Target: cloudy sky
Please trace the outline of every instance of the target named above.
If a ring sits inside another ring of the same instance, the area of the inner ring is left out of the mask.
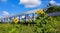
[[[33,10],[37,9],[46,8],[49,3],[55,4],[54,3],[58,5],[60,5],[60,0],[0,0],[0,17],[5,16],[11,15],[18,14],[29,11],[29,10]]]

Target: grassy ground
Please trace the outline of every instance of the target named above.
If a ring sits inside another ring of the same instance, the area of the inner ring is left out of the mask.
[[[57,23],[56,29],[58,33],[60,33],[60,21],[58,22]]]
[[[8,23],[6,24],[0,24],[0,33],[34,33],[34,29],[32,25],[31,27],[28,23],[28,26],[20,24],[12,24]]]
[[[36,33],[34,32],[35,28],[32,26],[29,25],[31,24],[25,25],[21,24],[17,24],[7,23],[0,23],[0,33]],[[53,18],[57,20],[55,20],[57,24],[56,27],[57,33],[60,33],[60,17],[55,17]]]
[[[60,33],[60,16],[53,17],[55,20],[57,25],[56,26],[57,33]]]

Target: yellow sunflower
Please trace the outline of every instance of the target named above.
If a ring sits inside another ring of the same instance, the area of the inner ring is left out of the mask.
[[[14,23],[18,23],[19,19],[18,21],[18,18],[14,18]]]
[[[41,9],[37,11],[37,14],[44,14],[44,13],[43,9]]]

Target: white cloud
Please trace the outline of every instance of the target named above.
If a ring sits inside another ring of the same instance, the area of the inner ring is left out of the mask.
[[[50,3],[50,4],[54,5],[58,5],[59,7],[60,3],[56,3],[54,0],[51,0]]]
[[[0,18],[4,18],[10,15],[9,14],[7,11],[3,11],[1,16],[0,17]]]
[[[7,0],[0,0],[3,2],[7,2]]]
[[[53,4],[56,2],[53,0],[51,0],[50,3]]]
[[[3,18],[8,18],[15,15],[16,14],[10,13],[12,14],[8,13],[10,12],[4,11],[3,11],[1,16],[0,14],[0,19]]]
[[[24,4],[26,8],[29,7],[29,8],[39,6],[37,5],[41,5],[41,0],[20,0],[20,4]]]
[[[10,14],[9,12],[5,11],[3,11],[3,16],[7,17],[12,16],[16,15],[13,13]]]
[[[3,11],[3,15],[8,16],[10,14],[6,11]]]

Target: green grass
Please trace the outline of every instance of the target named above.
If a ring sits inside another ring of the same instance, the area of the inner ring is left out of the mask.
[[[29,25],[30,24],[27,25],[19,24],[7,23],[0,23],[0,33],[35,33],[35,28],[34,27]],[[57,24],[56,26],[56,30],[59,32],[56,33],[60,33],[60,17],[53,17],[55,20]]]
[[[58,32],[56,33],[60,33],[60,16],[52,17],[55,19],[57,26],[56,24],[56,29]]]
[[[9,23],[5,24],[0,24],[0,33],[34,33],[34,28],[32,26],[28,25],[28,26],[20,24],[12,24]]]

